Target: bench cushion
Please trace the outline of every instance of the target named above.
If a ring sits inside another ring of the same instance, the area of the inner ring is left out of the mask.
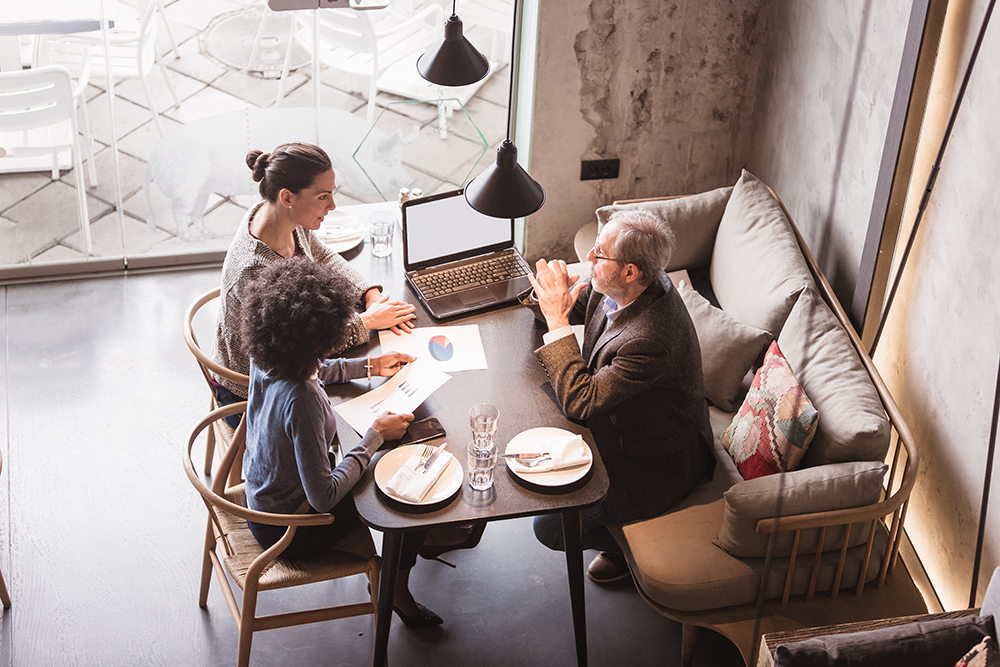
[[[720,223],[712,255],[710,271],[712,287],[720,306],[738,321],[775,334],[779,332],[794,303],[797,294],[805,285],[814,285],[811,273],[798,245],[794,232],[779,203],[764,184],[744,170],[731,195]]]
[[[733,187],[725,187],[695,195],[670,199],[604,206],[596,210],[599,226],[603,226],[614,212],[622,210],[640,210],[648,213],[670,228],[675,237],[675,248],[666,271],[707,267],[710,262],[716,233]]]
[[[802,468],[831,463],[857,461],[883,461],[890,444],[890,426],[878,394],[847,333],[814,287],[803,291],[796,302],[778,338],[778,344],[796,373],[796,377],[820,414],[817,431],[801,463]]]
[[[756,524],[761,519],[775,517],[780,489],[782,499],[781,510],[783,515],[803,514],[856,507],[878,502],[887,465],[877,462],[854,462],[826,465],[744,481],[734,485],[724,493],[724,512],[722,524],[715,543],[734,556],[765,557],[770,536],[756,533]],[[816,553],[819,529],[802,530],[797,553],[801,555]],[[842,547],[843,528],[828,529],[824,537],[823,550],[835,550]],[[783,532],[778,534],[774,555],[790,555],[793,533]],[[868,539],[867,525],[856,524],[848,541],[852,547],[863,543]]]
[[[694,324],[702,354],[702,364],[706,396],[713,404],[730,413],[736,408],[736,397],[740,390],[743,379],[754,363],[761,355],[772,338],[768,332],[741,323],[721,309],[717,308],[685,282],[680,282],[677,287]]]

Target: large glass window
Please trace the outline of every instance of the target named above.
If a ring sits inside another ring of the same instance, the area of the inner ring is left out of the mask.
[[[429,194],[459,188],[489,164],[506,131],[513,4],[503,0],[459,0],[456,6],[467,36],[492,62],[491,74],[482,82],[462,89],[436,87],[420,79],[414,63],[428,41],[440,33],[453,5],[447,0],[392,0],[376,9],[276,10],[302,0],[162,0],[102,0],[24,3],[4,2],[4,7],[24,4],[24,9],[0,15],[0,50],[5,92],[13,88],[8,72],[33,75],[50,63],[62,64],[72,73],[71,89],[88,77],[74,103],[83,175],[78,179],[71,150],[58,151],[55,179],[50,152],[36,150],[48,140],[32,129],[27,135],[0,109],[0,146],[8,154],[0,159],[0,279],[221,259],[243,214],[259,197],[243,158],[251,148],[266,151],[287,140],[319,143],[330,155],[338,175],[337,205],[393,200],[403,187]],[[108,82],[105,48],[110,46],[113,81]],[[112,26],[106,37],[99,29],[102,11]],[[379,69],[372,73],[370,49],[378,51]],[[370,36],[352,40],[351,32]]]

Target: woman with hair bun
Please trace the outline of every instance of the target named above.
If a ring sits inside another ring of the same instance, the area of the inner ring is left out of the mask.
[[[266,267],[300,256],[331,266],[345,278],[350,302],[355,305],[347,324],[347,335],[340,346],[329,353],[336,353],[369,341],[369,330],[386,329],[405,334],[414,328],[415,306],[383,295],[381,286],[366,279],[337,254],[325,246],[314,234],[321,226],[326,215],[335,208],[333,193],[336,186],[336,179],[329,156],[319,146],[296,142],[278,146],[269,154],[256,149],[248,152],[246,160],[263,200],[248,211],[238,228],[224,260],[219,314],[217,328],[215,360],[224,367],[249,375],[249,359],[243,348],[239,328],[239,323],[246,298],[246,288]],[[217,378],[216,394],[220,405],[245,400],[247,388],[223,378]]]

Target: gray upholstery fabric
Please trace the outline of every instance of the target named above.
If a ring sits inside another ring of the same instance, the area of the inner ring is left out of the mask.
[[[777,335],[794,303],[797,292],[804,286],[815,284],[799,248],[790,224],[779,203],[764,184],[744,170],[734,188],[719,226],[712,255],[710,272],[713,289],[721,308],[741,322]]]
[[[781,515],[802,514],[855,507],[872,504],[878,501],[887,465],[875,462],[854,462],[826,465],[756,478],[735,484],[723,494],[725,500],[723,521],[715,543],[734,556],[765,556],[770,536],[756,533],[757,520],[776,516],[779,489],[781,490]],[[801,532],[798,555],[816,553],[819,530],[814,529]],[[839,529],[827,530],[822,548],[826,551],[842,548],[843,531]],[[789,533],[780,533],[775,546],[775,555],[790,555],[793,535]],[[863,543],[869,538],[866,525],[859,524],[853,527],[849,541],[852,547]]]
[[[983,616],[993,616],[995,619],[1000,613],[1000,566],[993,571],[981,608],[980,614]]]
[[[775,667],[912,667],[922,665],[937,665],[951,667],[985,637],[993,634],[993,619],[973,615],[954,619],[939,619],[859,632],[823,636],[777,646]]]
[[[859,461],[883,461],[890,443],[890,426],[879,396],[847,334],[815,288],[808,288],[801,293],[778,338],[778,344],[820,416],[817,431],[800,464],[800,468],[838,462]]]
[[[743,324],[720,309],[715,307],[685,282],[680,282],[677,286],[678,291],[684,301],[695,327],[701,350],[706,397],[715,405],[728,412],[736,410],[735,400],[744,377],[769,344],[772,337],[768,332]]]
[[[665,270],[688,269],[708,266],[718,226],[733,188],[724,187],[695,195],[671,199],[629,204],[604,206],[596,210],[599,227],[606,223],[612,213],[621,210],[640,210],[650,214],[668,226],[675,236],[676,248]]]

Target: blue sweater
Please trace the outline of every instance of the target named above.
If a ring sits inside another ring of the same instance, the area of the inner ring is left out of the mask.
[[[337,421],[323,387],[326,382],[341,383],[365,376],[365,360],[332,359],[324,361],[317,376],[304,382],[276,378],[251,362],[247,414],[246,449],[243,460],[247,506],[254,510],[277,513],[305,513],[310,506],[318,512],[328,512],[351,491],[369,465],[372,455],[384,441],[376,430],[369,429],[360,443],[346,455],[340,464],[332,469],[327,453],[337,433]]]

